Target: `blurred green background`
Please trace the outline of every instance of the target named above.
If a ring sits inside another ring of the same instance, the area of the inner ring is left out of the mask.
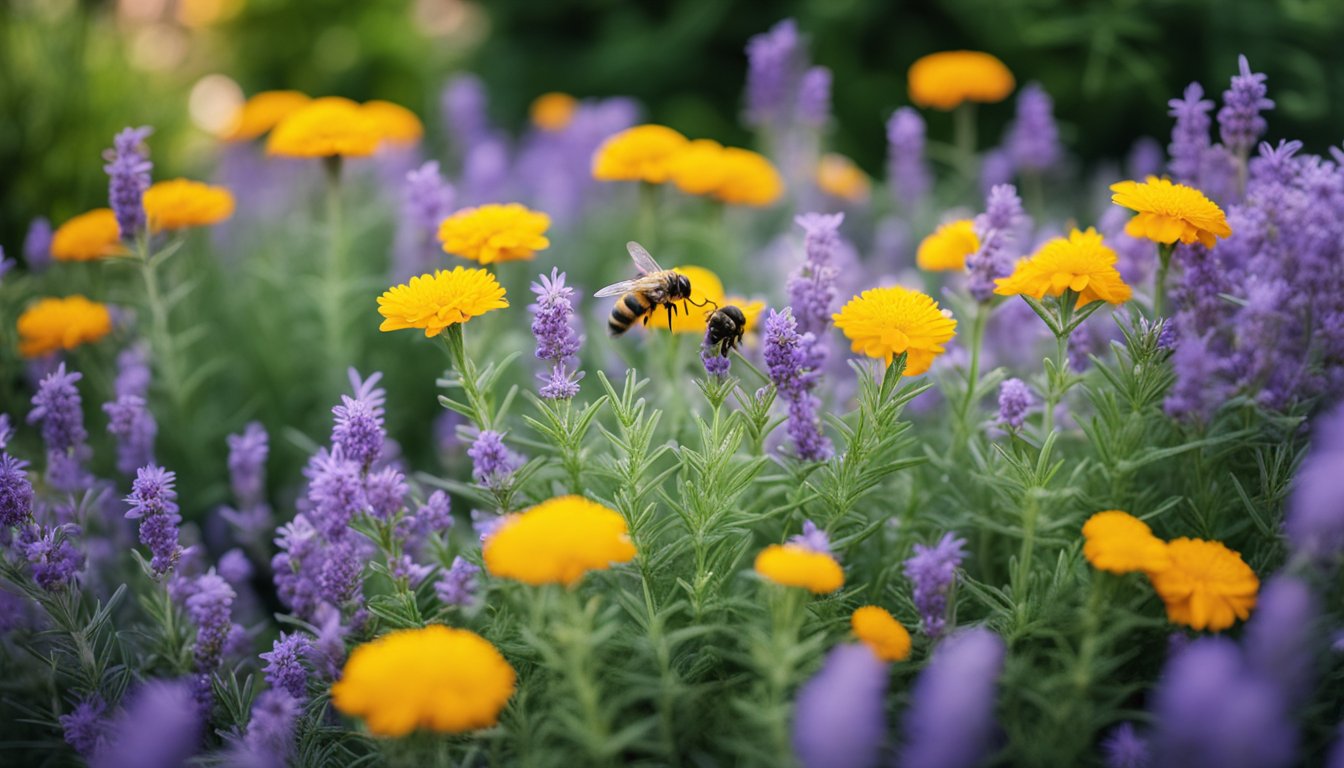
[[[100,154],[118,128],[152,123],[156,176],[208,171],[214,146],[207,131],[212,98],[234,83],[246,93],[278,87],[403,102],[436,125],[438,89],[453,71],[475,70],[490,86],[494,118],[508,126],[520,125],[532,97],[551,89],[587,96],[632,95],[645,104],[650,117],[694,135],[741,143],[749,140],[739,122],[747,37],[794,15],[811,39],[813,59],[835,71],[835,121],[829,143],[879,173],[884,151],[883,121],[905,100],[904,73],[914,58],[934,50],[962,47],[987,50],[1003,58],[1022,82],[1039,79],[1054,96],[1065,142],[1083,164],[1121,156],[1140,135],[1167,136],[1166,101],[1193,79],[1220,95],[1241,51],[1266,74],[1279,109],[1271,116],[1269,138],[1300,138],[1316,153],[1344,138],[1344,0],[943,0],[933,3],[880,0],[795,0],[789,3],[730,0],[489,0],[380,0],[371,3],[346,0],[4,0],[0,10],[0,244],[17,253],[29,218],[45,214],[56,222],[106,201]],[[1012,109],[1008,103],[982,110],[982,144],[995,142]],[[946,131],[944,115],[930,115],[932,134]]]

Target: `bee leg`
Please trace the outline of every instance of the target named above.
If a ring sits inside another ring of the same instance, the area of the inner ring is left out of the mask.
[[[669,304],[667,305],[668,328],[670,332],[673,328],[673,323],[672,323],[675,306],[674,304]]]
[[[647,327],[650,321],[652,312],[649,312],[643,315],[643,325]]]

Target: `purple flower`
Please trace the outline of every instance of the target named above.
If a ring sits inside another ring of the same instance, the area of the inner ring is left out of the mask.
[[[796,321],[788,308],[782,314],[772,309],[766,319],[765,328],[764,357],[770,378],[788,405],[787,431],[797,456],[803,461],[824,461],[834,453],[830,441],[822,432],[818,412],[820,401],[811,392],[818,380],[818,373],[808,366],[813,357],[812,346],[815,342],[812,334],[799,334]]]
[[[998,399],[999,411],[999,422],[1013,430],[1018,430],[1022,428],[1027,411],[1032,406],[1034,399],[1028,385],[1018,378],[1010,378],[1001,383]]]
[[[1101,743],[1101,748],[1106,768],[1147,768],[1152,763],[1147,741],[1137,734],[1132,724],[1126,722],[1114,727]]]
[[[97,752],[90,761],[91,768],[178,768],[200,750],[204,726],[203,714],[193,697],[191,683],[184,681],[151,680],[142,684],[131,694],[129,704],[106,727],[107,740],[104,747]]]
[[[470,513],[473,529],[478,534],[479,542],[483,543],[505,522],[505,516],[476,509],[472,509]]]
[[[1034,82],[1026,85],[1019,92],[1016,104],[1016,116],[1007,133],[1005,144],[1008,153],[1017,169],[1034,173],[1042,173],[1053,168],[1061,160],[1062,150],[1053,114],[1053,102],[1050,96],[1040,84]]]
[[[1290,543],[1295,552],[1322,563],[1334,560],[1344,551],[1344,439],[1344,406],[1336,409],[1318,418],[1313,426],[1314,444],[1299,468],[1288,503],[1284,526]]]
[[[8,413],[0,413],[0,450],[5,450],[15,431],[11,423]]]
[[[85,442],[88,436],[84,426],[81,399],[75,383],[83,378],[80,372],[67,373],[63,361],[55,371],[43,378],[32,400],[34,408],[28,415],[28,423],[40,423],[40,430],[48,452],[48,480],[60,491],[74,491],[87,486],[91,480],[81,467],[89,452]]]
[[[803,768],[869,768],[877,763],[885,736],[885,696],[888,683],[888,667],[865,645],[848,644],[837,646],[830,651],[821,669],[799,689],[795,705],[792,741],[795,754]]]
[[[27,462],[13,457],[6,453],[0,453],[0,529],[5,529],[22,524],[31,518],[34,492],[27,475]]]
[[[0,247],[0,284],[3,284],[4,275],[8,273],[16,264],[15,260],[7,258],[5,255],[3,247]]]
[[[797,117],[801,123],[816,128],[824,127],[830,118],[831,104],[832,72],[827,67],[815,66],[804,72],[799,83],[796,107]]]
[[[1183,98],[1169,100],[1169,115],[1175,118],[1171,141],[1168,149],[1170,156],[1169,169],[1175,181],[1184,184],[1198,186],[1205,155],[1209,147],[1209,130],[1211,121],[1207,113],[1212,109],[1214,103],[1203,98],[1203,90],[1199,83],[1193,82],[1186,87]]]
[[[413,516],[416,529],[423,535],[431,533],[445,533],[453,528],[454,520],[451,510],[451,499],[448,494],[441,490],[435,490]]]
[[[139,535],[141,543],[148,547],[152,555],[151,566],[156,576],[161,577],[173,568],[181,552],[181,548],[178,542],[178,525],[181,520],[174,487],[175,473],[153,464],[139,469],[132,485],[132,493],[124,500],[132,508],[124,514],[127,519],[141,519]]]
[[[357,547],[350,539],[346,538],[330,543],[323,554],[323,558],[318,577],[319,596],[322,601],[341,607],[360,602],[361,597],[361,578],[365,561]]]
[[[248,422],[241,434],[228,434],[226,441],[229,449],[227,463],[232,491],[239,504],[244,508],[257,506],[263,502],[265,489],[265,466],[269,452],[269,438],[265,427],[258,422]]]
[[[309,466],[310,479],[306,498],[311,505],[310,515],[313,522],[320,531],[333,541],[346,538],[351,521],[367,507],[365,484],[361,475],[361,464],[344,457],[339,451],[330,453],[323,448],[311,458]]]
[[[1126,177],[1130,179],[1144,179],[1150,175],[1160,175],[1165,162],[1165,155],[1161,144],[1151,136],[1143,136],[1135,141],[1126,157],[1125,168]]]
[[[809,519],[804,521],[802,532],[790,538],[790,543],[796,544],[813,552],[824,554],[831,554],[830,542],[828,534]]]
[[[100,695],[94,694],[81,700],[70,713],[59,716],[58,720],[64,733],[64,739],[76,752],[87,759],[95,754],[104,741],[105,724],[103,720],[106,704]]]
[[[913,546],[914,554],[904,562],[904,575],[913,582],[913,601],[921,616],[921,627],[925,634],[936,639],[945,632],[948,609],[948,597],[955,584],[957,572],[964,556],[963,548],[966,542],[947,531],[933,548],[918,543]]]
[[[829,326],[834,308],[836,292],[835,284],[838,271],[832,262],[839,240],[838,230],[844,219],[844,213],[827,214],[808,213],[796,216],[794,222],[805,231],[804,247],[806,259],[791,275],[787,284],[789,302],[800,333],[810,333],[820,339]],[[813,369],[821,367],[814,363]]]
[[[925,122],[917,111],[910,107],[902,107],[895,111],[887,124],[888,157],[887,180],[891,191],[899,203],[907,209],[916,208],[924,201],[932,186],[932,173],[925,157]]]
[[[445,604],[464,607],[473,604],[478,587],[477,578],[481,568],[456,555],[448,569],[435,584],[435,590],[439,600]]]
[[[228,764],[240,768],[285,768],[292,763],[295,752],[295,727],[297,719],[301,713],[301,701],[283,690],[273,690],[263,692],[254,700],[250,719],[243,740],[230,751]]]
[[[212,672],[219,666],[232,627],[231,611],[236,592],[212,569],[195,579],[194,592],[186,600],[187,611],[197,628],[195,647],[195,658],[197,671],[205,673]]]
[[[1018,230],[1023,227],[1026,217],[1015,187],[1006,184],[993,187],[987,196],[986,211],[974,219],[974,228],[981,245],[979,250],[967,258],[970,294],[979,302],[989,301],[996,286],[994,281],[1009,274],[1017,254],[1010,251],[1016,243]]]
[[[24,553],[32,567],[34,580],[42,588],[49,591],[57,591],[72,583],[77,572],[85,566],[85,556],[73,545],[71,538],[79,534],[80,529],[71,523],[47,528],[32,527],[24,531],[20,539]]]
[[[502,434],[493,430],[482,430],[468,450],[468,454],[473,462],[473,477],[477,483],[492,491],[498,492],[508,488],[512,484],[513,474],[523,463],[522,458],[507,448],[504,443]]]
[[[1237,645],[1223,638],[1200,638],[1167,663],[1157,688],[1153,709],[1156,729],[1153,746],[1158,765],[1179,765],[1194,768],[1270,768],[1293,765],[1298,737],[1278,689],[1249,670]]]
[[[463,154],[488,136],[491,131],[487,110],[487,95],[483,84],[479,78],[471,74],[463,74],[452,78],[445,87],[441,95],[440,104],[445,126],[456,145],[456,151]]]
[[[430,160],[406,174],[402,195],[401,213],[395,251],[398,255],[399,269],[407,274],[422,270],[438,250],[438,229],[441,222],[453,212],[456,193],[452,185],[445,181],[440,171],[439,162]]]
[[[1266,131],[1267,123],[1261,112],[1275,108],[1274,102],[1267,98],[1266,74],[1252,73],[1246,56],[1241,54],[1238,58],[1239,74],[1232,77],[1230,86],[1223,94],[1224,106],[1216,113],[1223,144],[1234,153],[1245,156]]]
[[[144,398],[134,395],[124,395],[118,397],[115,401],[103,404],[103,410],[109,416],[108,432],[116,438],[117,458],[117,470],[128,475],[139,467],[154,463],[154,442],[157,432],[157,424]]]
[[[399,557],[388,561],[388,574],[393,579],[400,580],[404,579],[409,585],[411,589],[416,589],[434,569],[430,566],[416,563],[410,554],[403,554]]]
[[[726,355],[722,354],[719,345],[711,342],[711,335],[708,328],[700,347],[700,354],[701,360],[707,374],[716,377],[722,377],[727,375],[731,368],[731,359]]]
[[[1292,576],[1277,575],[1262,586],[1257,599],[1256,610],[1246,625],[1242,640],[1247,662],[1251,670],[1277,686],[1287,702],[1299,705],[1311,690],[1318,638],[1319,602],[1310,587],[1303,581]]]
[[[331,410],[336,418],[331,437],[333,450],[367,469],[381,453],[386,435],[383,425],[385,390],[376,386],[382,376],[382,372],[375,372],[363,381],[355,368],[349,368],[348,375],[355,397],[341,395],[342,403]]]
[[[317,609],[314,621],[318,630],[314,639],[311,659],[315,665],[316,671],[332,679],[339,675],[340,669],[345,657],[345,638],[348,631],[341,621],[341,612],[332,605],[323,604]]]
[[[394,467],[386,467],[381,470],[369,474],[366,478],[365,485],[366,501],[371,515],[378,519],[385,521],[391,520],[403,507],[408,488],[403,474]]]
[[[275,542],[280,551],[272,559],[271,565],[278,594],[281,600],[299,617],[310,618],[318,608],[320,588],[318,581],[322,564],[322,541],[318,532],[305,515],[299,514],[289,523],[279,529]]]
[[[784,19],[766,32],[751,37],[747,43],[748,71],[746,87],[747,110],[746,119],[749,125],[758,128],[765,128],[784,118],[791,108],[796,83],[805,64],[801,41],[796,22],[792,19]]]
[[[282,633],[273,644],[272,650],[258,655],[262,660],[267,662],[264,671],[267,682],[273,688],[283,690],[299,702],[307,698],[308,671],[303,662],[312,651],[312,643],[308,636],[298,633]]]
[[[53,232],[50,222],[44,217],[37,217],[31,221],[24,240],[22,252],[29,271],[42,271],[49,265],[51,260],[50,249]]]
[[[551,363],[549,372],[538,377],[547,382],[540,390],[541,397],[549,399],[569,399],[578,394],[578,382],[583,376],[583,372],[576,369],[570,372],[569,366],[576,363],[581,340],[574,326],[573,288],[565,284],[566,274],[554,268],[549,276],[541,274],[538,281],[530,284],[537,301],[527,308],[534,314],[531,329],[536,341],[536,358]]]
[[[981,193],[987,195],[994,187],[1012,183],[1016,170],[1013,158],[1005,148],[997,147],[986,151],[981,158],[979,180]]]
[[[145,142],[152,130],[148,127],[132,128],[127,127],[115,136],[112,148],[104,152],[104,159],[109,163],[103,167],[109,178],[109,202],[117,221],[122,239],[132,240],[145,228],[146,216],[143,205],[143,196],[150,183],[150,172],[152,168]]]
[[[915,681],[911,701],[903,718],[905,745],[901,752],[900,764],[925,768],[970,768],[983,761],[995,728],[994,712],[996,685],[1002,669],[1005,651],[1003,642],[997,635],[983,628],[974,628],[952,635],[939,644],[932,659]]]

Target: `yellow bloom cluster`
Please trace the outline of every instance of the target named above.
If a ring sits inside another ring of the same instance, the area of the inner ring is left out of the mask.
[[[298,91],[288,90],[274,90],[257,93],[242,104],[230,121],[229,127],[221,133],[221,138],[226,141],[249,141],[266,133],[291,113],[311,102],[310,97]]]
[[[975,231],[973,220],[963,219],[945,223],[941,225],[921,242],[917,249],[916,258],[918,267],[927,271],[961,271],[965,269],[967,258],[979,250],[980,243]]]
[[[111,315],[106,305],[88,299],[80,294],[63,298],[49,297],[40,299],[21,314],[17,321],[20,355],[29,358],[38,357],[62,350],[72,349],[82,344],[99,341],[112,331]]]
[[[1136,211],[1137,215],[1125,225],[1126,234],[1164,244],[1199,242],[1207,248],[1213,248],[1217,238],[1225,238],[1231,235],[1231,229],[1221,208],[1197,189],[1174,183],[1166,179],[1149,176],[1144,182],[1124,181],[1111,185],[1114,204]]]
[[[119,238],[119,227],[114,212],[109,208],[99,208],[71,218],[59,227],[53,234],[50,250],[53,259],[60,261],[89,261],[127,253]]]
[[[945,351],[944,344],[954,336],[957,323],[928,295],[898,286],[869,289],[853,298],[837,313],[832,316],[836,326],[850,340],[853,351],[891,363],[896,354],[907,353],[907,358],[903,376],[913,376],[926,372],[936,357]]]
[[[403,106],[383,100],[371,100],[361,105],[361,110],[371,123],[381,140],[396,145],[409,145],[417,143],[422,137],[424,132],[423,124],[413,112]]]
[[[535,251],[547,248],[550,243],[545,234],[551,222],[547,214],[531,210],[518,203],[505,204],[490,204],[459,210],[441,223],[438,236],[445,252],[485,264],[533,258]]]
[[[782,586],[804,588],[816,594],[827,594],[840,589],[844,583],[843,569],[833,557],[823,552],[818,552],[796,543],[768,546],[758,554],[754,564],[755,573],[771,582]]]
[[[867,200],[871,192],[871,179],[849,157],[836,153],[827,153],[820,158],[816,173],[816,182],[820,190],[826,194],[852,202],[862,202]]]
[[[1165,604],[1169,620],[1199,630],[1221,631],[1248,617],[1256,602],[1260,581],[1239,554],[1220,542],[1185,538],[1165,542],[1155,536],[1145,523],[1122,511],[1110,510],[1095,514],[1084,525],[1084,555],[1094,567],[1115,573],[1144,572]]]
[[[571,95],[560,92],[549,92],[538,97],[531,103],[529,113],[531,122],[538,128],[544,131],[559,131],[569,126],[573,119],[578,107],[578,101]]]
[[[412,278],[408,283],[389,288],[378,298],[379,312],[385,319],[379,327],[383,332],[411,328],[424,329],[426,337],[435,337],[452,324],[465,323],[474,317],[508,306],[504,290],[489,271],[482,269],[468,269],[459,266],[451,271],[442,270]]]
[[[1015,86],[1014,77],[1002,61],[988,53],[962,50],[935,53],[919,58],[908,71],[908,87],[911,100],[917,105],[942,110],[951,110],[966,102],[994,103],[1007,98]]]
[[[884,661],[902,661],[909,657],[911,650],[911,638],[908,630],[885,609],[874,605],[867,605],[856,610],[851,616],[851,627],[854,635],[871,649],[878,658]]]
[[[1056,238],[1044,244],[1037,253],[1018,262],[1012,274],[996,281],[995,294],[1007,296],[1024,295],[1039,299],[1047,295],[1058,296],[1070,289],[1079,295],[1075,305],[1079,308],[1098,300],[1118,305],[1130,299],[1132,292],[1116,268],[1117,254],[1104,244],[1102,236],[1090,227],[1084,232],[1074,229],[1067,238]]]
[[[758,153],[743,149],[723,146],[712,140],[690,140],[674,130],[660,125],[640,125],[609,137],[594,154],[593,173],[595,179],[606,181],[641,181],[653,184],[662,184],[670,181],[687,194],[713,197],[726,203],[761,207],[770,205],[779,199],[785,189],[782,177],[768,159]]]
[[[493,575],[534,585],[553,584],[575,585],[589,571],[608,569],[614,563],[628,562],[636,556],[636,550],[629,538],[626,522],[619,513],[580,496],[571,495],[554,498],[537,505],[522,513],[509,516],[483,545],[483,558],[487,570]]]
[[[373,101],[363,105],[341,97],[325,97],[312,100],[293,109],[275,124],[267,143],[267,152],[273,155],[293,157],[321,157],[336,156],[355,157],[372,155],[382,143],[404,144],[416,142],[423,133],[423,126],[415,115],[403,107],[387,102]]]
[[[421,728],[443,733],[459,733],[492,726],[516,688],[516,672],[492,644],[473,632],[435,624],[423,628],[394,631],[353,649],[339,680],[331,685],[332,705],[342,713],[364,719],[370,732],[378,736],[399,737]]]
[[[182,178],[154,183],[146,190],[142,199],[150,232],[156,232],[215,224],[230,217],[235,207],[234,197],[228,189]]]

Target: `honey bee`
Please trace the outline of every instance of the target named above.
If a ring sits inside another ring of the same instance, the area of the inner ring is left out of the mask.
[[[661,307],[666,309],[670,331],[677,302],[682,303],[684,311],[689,312],[688,303],[705,306],[706,302],[690,302],[691,288],[689,278],[674,271],[661,268],[642,245],[632,241],[627,243],[627,250],[640,272],[639,277],[610,285],[593,294],[598,298],[620,296],[612,310],[608,322],[608,329],[612,336],[621,335],[642,317],[645,325],[649,323],[654,311]]]
[[[711,313],[708,320],[707,345],[711,348],[717,348],[721,356],[727,357],[730,351],[740,343],[745,333],[746,327],[746,318],[741,309],[732,305],[727,305],[716,309]]]

